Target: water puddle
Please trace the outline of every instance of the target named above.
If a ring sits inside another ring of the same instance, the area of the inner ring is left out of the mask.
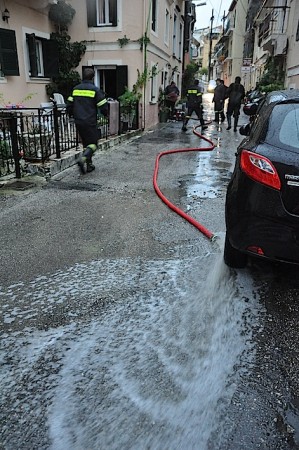
[[[187,198],[200,198],[204,199],[206,198],[213,199],[221,196],[226,187],[231,175],[230,169],[232,164],[222,160],[221,160],[217,154],[212,157],[208,154],[200,154],[195,174],[187,174],[185,177],[181,177],[179,181],[181,186],[186,192]]]

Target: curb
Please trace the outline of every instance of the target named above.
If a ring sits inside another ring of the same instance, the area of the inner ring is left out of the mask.
[[[82,152],[82,146],[79,148],[75,148],[71,150],[64,152],[61,158],[58,159],[53,157],[48,161],[44,163],[29,163],[27,169],[30,175],[39,175],[44,177],[49,178],[55,175],[76,164],[78,157]],[[133,130],[125,134],[111,137],[105,140],[99,141],[97,151],[104,151],[116,146],[123,142],[140,135],[144,132],[141,130]]]

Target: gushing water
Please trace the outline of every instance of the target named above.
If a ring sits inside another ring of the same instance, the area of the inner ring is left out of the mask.
[[[256,320],[252,286],[245,273],[241,276],[232,275],[222,262],[222,256],[212,254],[208,258],[166,261],[96,261],[90,264],[76,266],[65,273],[60,272],[48,278],[39,278],[29,286],[22,285],[23,297],[19,291],[20,285],[1,292],[8,300],[13,297],[15,308],[6,308],[6,320],[14,319],[25,326],[22,332],[10,332],[6,348],[19,362],[11,373],[7,372],[1,381],[2,390],[21,389],[26,396],[26,402],[31,413],[21,418],[21,426],[33,421],[35,413],[44,415],[45,431],[49,429],[49,448],[53,450],[112,449],[207,449],[213,432],[221,427],[221,421],[232,396],[240,373],[253,355],[250,323]],[[32,326],[34,310],[42,308],[44,314],[57,315],[58,309],[63,308],[65,322],[56,327],[40,332]],[[42,377],[35,375],[38,388],[34,393],[24,382],[21,388],[19,384],[25,373],[31,373],[42,358],[46,367],[53,369]],[[31,294],[30,310],[24,317],[25,303],[20,307],[26,296],[26,291]],[[20,397],[12,397],[11,409],[20,408]],[[79,282],[84,273],[84,290]],[[18,442],[15,435],[11,442]]]

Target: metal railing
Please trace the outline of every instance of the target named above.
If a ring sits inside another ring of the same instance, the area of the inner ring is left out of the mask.
[[[61,153],[74,148],[78,147],[79,139],[74,121],[68,115],[65,108],[61,108],[54,103],[53,105],[41,108],[4,109],[0,109],[0,177],[15,173],[17,178],[21,178],[22,166],[22,162],[39,162],[44,163],[52,157],[61,158]],[[108,120],[105,118],[99,118],[98,123],[99,132],[99,137],[108,139]]]
[[[79,137],[77,133],[75,124],[73,119],[68,116],[66,108],[54,103],[42,108],[0,109],[0,178],[4,176],[14,174],[17,178],[21,178],[24,163],[37,162],[44,163],[54,157],[60,159],[62,153],[79,146]],[[105,117],[98,117],[97,125],[99,130],[99,139],[107,139],[109,134],[124,133],[129,130],[138,128],[138,105],[130,111],[119,111],[117,115],[113,117],[113,121],[114,127],[110,121],[110,113]],[[115,120],[119,122],[115,125]],[[125,120],[129,122],[122,122]]]

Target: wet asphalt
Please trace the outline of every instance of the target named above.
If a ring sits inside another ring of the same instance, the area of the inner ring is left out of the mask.
[[[121,145],[97,154],[94,159],[96,170],[82,177],[75,166],[47,180],[36,178],[34,187],[21,192],[11,192],[0,188],[0,249],[1,265],[0,288],[1,331],[0,376],[1,397],[0,420],[0,448],[5,450],[26,449],[76,450],[119,449],[249,450],[262,449],[286,450],[299,448],[298,395],[298,269],[251,261],[246,269],[238,271],[227,269],[222,259],[225,228],[224,205],[226,186],[233,168],[235,150],[243,137],[212,122],[204,134],[215,143],[214,151],[181,153],[164,156],[160,161],[158,183],[166,197],[218,237],[213,243],[163,203],[153,190],[153,173],[157,154],[166,150],[206,146],[192,131],[193,120],[186,133],[181,132],[181,121],[162,124]],[[208,121],[213,118],[210,95],[205,95],[205,116]],[[242,115],[240,125],[247,121]]]

